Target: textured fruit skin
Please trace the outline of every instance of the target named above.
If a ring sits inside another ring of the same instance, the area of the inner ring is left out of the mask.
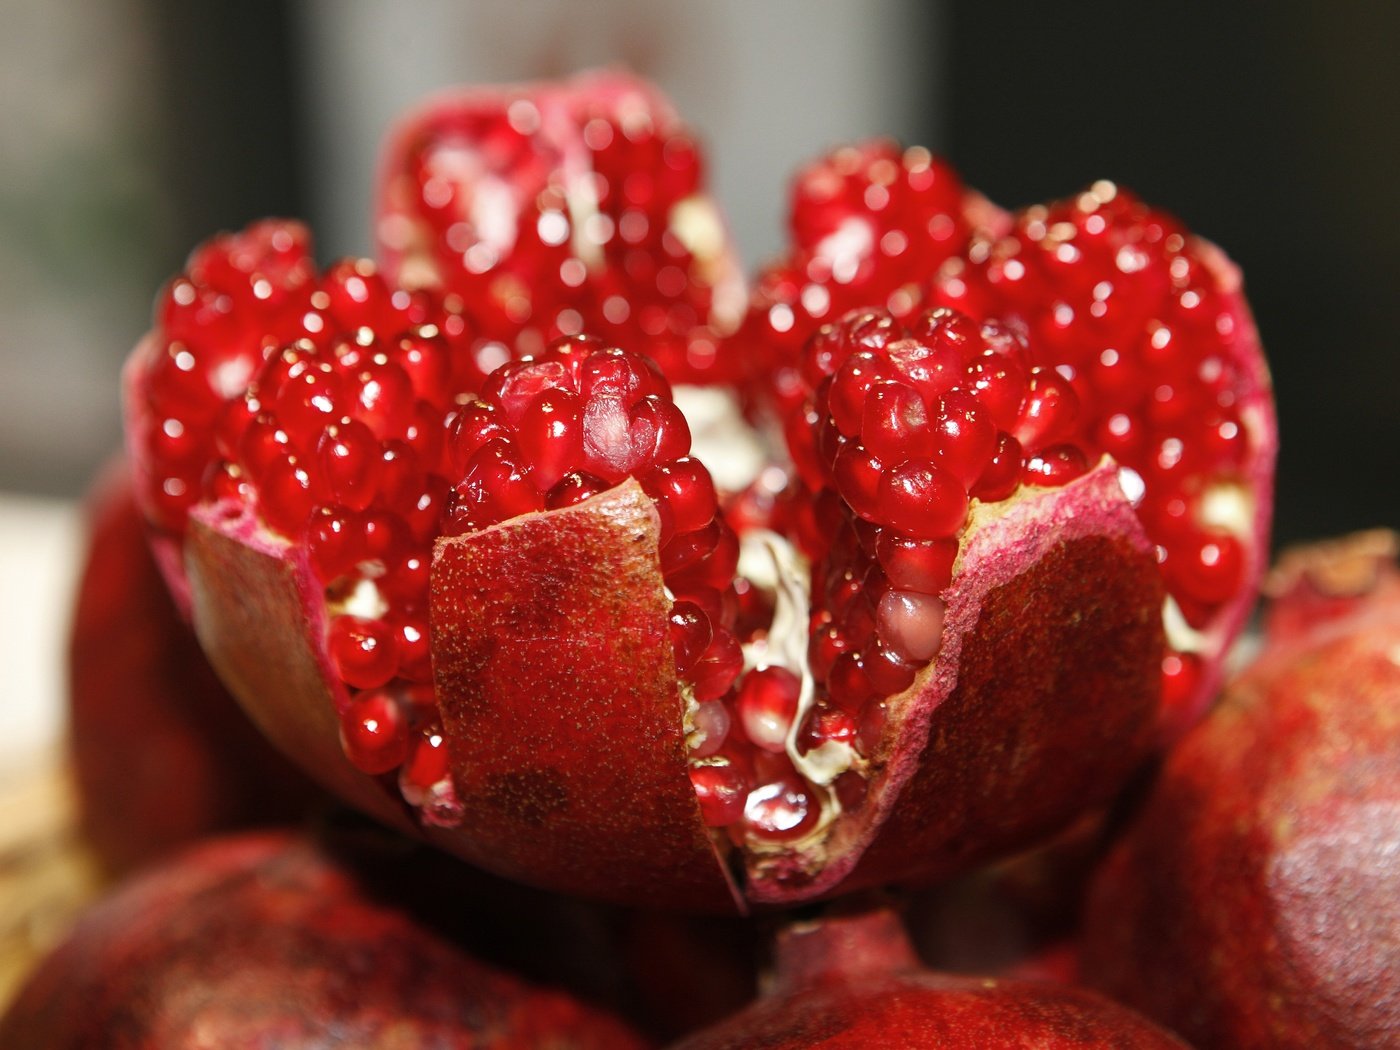
[[[793,926],[778,936],[776,981],[766,994],[736,1017],[674,1044],[673,1050],[718,1050],[738,1048],[866,1047],[1013,1048],[1181,1048],[1186,1045],[1130,1011],[1086,990],[1005,979],[957,977],[920,970],[893,917],[885,912],[853,918],[838,918]]]
[[[887,729],[876,752],[868,803],[795,853],[756,855],[740,888],[708,837],[689,780],[683,736],[684,703],[675,684],[651,503],[633,481],[568,509],[529,515],[437,544],[431,616],[439,702],[449,734],[455,784],[469,815],[459,828],[419,828],[427,839],[498,874],[542,887],[634,904],[726,911],[809,900],[869,885],[943,877],[1052,833],[1115,790],[1150,749],[1158,695],[1160,579],[1147,543],[1107,464],[1061,489],[1032,490],[993,511],[974,529],[948,597],[945,655],[891,704]],[[391,786],[353,770],[341,751],[310,573],[293,548],[264,533],[235,505],[197,509],[186,546],[195,628],[211,661],[272,741],[342,797],[397,828],[413,829]],[[504,626],[516,645],[496,644]]]
[[[1231,684],[1222,703],[1171,755],[1145,806],[1094,881],[1085,925],[1085,972],[1099,987],[1173,1026],[1201,1047],[1376,1047],[1400,1045],[1400,659],[1400,576],[1394,564],[1395,537],[1373,533],[1289,559],[1270,585],[1280,595],[1269,611],[1267,646],[1253,665]]]
[[[297,1047],[637,1047],[645,1044],[624,1025],[559,993],[541,990],[477,961],[400,909],[371,895],[349,867],[309,841],[285,834],[259,834],[209,842],[125,885],[83,917],[74,932],[34,973],[0,1025],[0,1044],[16,1050],[94,1047],[135,1050],[199,1046]]]
[[[100,475],[87,499],[88,538],[67,649],[70,739],[84,835],[110,871],[123,872],[173,847],[212,831],[292,820],[311,803],[311,784],[254,729],[209,665],[188,625],[178,614],[148,546],[145,521],[133,495],[131,476],[124,462],[113,462]]]

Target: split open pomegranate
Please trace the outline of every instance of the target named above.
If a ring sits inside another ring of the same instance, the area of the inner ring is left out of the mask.
[[[614,293],[649,305],[678,235],[552,247],[506,238],[483,273],[469,273],[488,216],[567,210],[579,170],[618,231],[658,200],[672,219],[697,190],[692,174],[662,194],[672,120],[632,82],[601,80],[471,96],[430,108],[393,140],[385,173],[391,269],[413,292],[354,260],[315,274],[300,227],[270,222],[202,247],[168,291],[126,371],[129,443],[167,568],[214,666],[278,746],[365,810],[509,877],[586,895],[707,910],[798,902],[885,882],[936,878],[1044,837],[1111,796],[1150,749],[1163,721],[1163,604],[1198,637],[1238,612],[1267,507],[1268,392],[1246,312],[1225,263],[1213,256],[1177,274],[1196,246],[1130,209],[1113,263],[1150,256],[1123,272],[1218,292],[1209,321],[1228,344],[1210,356],[1186,336],[1133,358],[1132,381],[1178,407],[1237,399],[1230,441],[1180,440],[1184,475],[1124,465],[1103,413],[1128,410],[1084,378],[1080,329],[1050,338],[1019,299],[999,322],[973,294],[992,242],[969,236],[977,201],[920,154],[860,153],[811,229],[836,229],[851,199],[872,210],[884,198],[850,188],[873,178],[907,204],[894,230],[937,208],[963,217],[930,224],[895,277],[861,262],[865,291],[926,276],[924,298],[958,299],[974,313],[879,303],[835,317],[784,364],[786,458],[737,497],[713,479],[724,460],[697,456],[670,382],[698,378],[693,341],[678,364],[674,328],[631,327],[588,311],[608,301],[570,277],[577,252],[605,285],[641,251],[654,276]],[[1209,567],[1182,577],[1179,544],[1163,521],[1216,551]],[[503,286],[530,273],[529,315],[501,315]],[[1251,542],[1198,531],[1228,510]],[[612,198],[603,189],[646,185],[661,196]],[[1127,196],[1094,196],[1110,218]],[[501,345],[503,316],[526,342]],[[512,207],[480,197],[497,181]],[[1143,227],[1171,242],[1152,256]],[[1085,239],[1101,232],[1083,198]],[[545,337],[598,323],[600,333]]]

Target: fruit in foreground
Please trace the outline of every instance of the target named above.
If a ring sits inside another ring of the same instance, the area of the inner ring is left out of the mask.
[[[1232,683],[1221,705],[1173,752],[1144,807],[1095,880],[1086,916],[1085,976],[1114,996],[1172,1025],[1201,1048],[1367,1048],[1400,1044],[1400,650],[1400,580],[1393,534],[1368,533],[1286,555],[1271,579],[1265,646],[1255,663]]]
[[[1045,983],[993,978],[954,977],[920,969],[896,919],[886,911],[793,924],[779,934],[775,950],[776,974],[771,986],[757,1001],[737,1016],[674,1044],[674,1050],[718,1050],[722,1048],[839,1046],[857,1048],[937,1046],[943,1048],[1117,1048],[1121,1050],[1180,1050],[1186,1045],[1132,1012],[1089,991]]]
[[[112,463],[97,481],[88,499],[88,537],[67,652],[70,736],[83,834],[111,871],[125,871],[175,846],[216,830],[290,820],[308,808],[314,787],[256,731],[210,667],[187,622],[180,618],[148,546],[145,521],[133,498],[131,477],[124,463]]]
[[[415,341],[305,340],[271,354],[233,414],[245,428],[229,459],[214,460],[184,543],[195,624],[211,660],[258,722],[284,750],[365,809],[500,874],[577,893],[707,910],[808,899],[860,885],[941,875],[1053,831],[1118,786],[1149,747],[1158,696],[1160,575],[1114,470],[1059,438],[1073,395],[1048,404],[1016,338],[942,312],[909,332],[860,314],[813,352],[826,420],[795,439],[812,447],[809,509],[828,523],[809,603],[807,566],[788,539],[763,529],[746,532],[749,568],[664,380],[645,359],[580,337],[492,373],[475,399],[459,397],[418,445],[372,433],[363,358],[372,351],[377,384],[400,369]],[[1008,365],[984,404],[965,377],[991,361]],[[757,623],[739,617],[739,589],[766,597]],[[283,445],[265,464],[246,434],[278,434]],[[300,489],[284,485],[283,461],[299,464]],[[867,357],[888,374],[868,392]],[[904,398],[920,405],[882,416],[880,406]],[[408,511],[399,492],[424,493]],[[858,462],[853,485],[840,464]]]
[[[795,405],[783,428],[793,461],[732,498],[700,458],[648,333],[624,348],[575,335],[484,375],[491,322],[466,290],[395,287],[413,266],[390,254],[390,280],[361,260],[315,274],[299,229],[273,223],[204,246],[163,297],[153,329],[127,366],[128,439],[166,568],[220,674],[277,745],[359,807],[499,873],[572,892],[704,910],[794,903],[876,884],[937,879],[1044,838],[1111,796],[1200,693],[1195,643],[1211,667],[1229,630],[1205,626],[1241,615],[1267,510],[1272,441],[1266,375],[1232,269],[1164,220],[1100,185],[1052,228],[1076,287],[1089,274],[1100,313],[1064,332],[1045,328],[1024,297],[1008,302],[1006,323],[947,310],[865,309],[834,317],[782,366]],[[504,191],[556,169],[557,133],[597,151],[605,129],[578,114],[635,93],[583,98],[569,88],[481,96],[429,118],[413,149],[484,152],[457,188],[474,201],[485,169]],[[1106,318],[1132,326],[1186,300],[1203,309],[1218,341],[1186,339],[1165,321],[1166,343],[1129,354],[1124,387],[1152,386],[1154,402],[1135,407],[1165,427],[1186,404],[1220,409],[1225,443],[1163,478],[1116,462],[1123,435],[1096,425],[1106,410],[1137,426],[1083,365]],[[1005,246],[960,234],[909,247],[900,287],[942,258],[923,295],[962,299],[980,315],[1001,272],[978,269]],[[898,233],[945,197],[915,154],[902,156]],[[1255,538],[1241,546],[1211,532],[1198,546],[1210,570],[1186,576],[1162,520],[1193,535],[1198,513]],[[815,229],[839,229],[848,206],[876,209],[881,194],[844,192]],[[895,164],[877,150],[836,180],[848,190]],[[1041,249],[1032,209],[1008,234],[1026,257]],[[655,174],[656,144],[645,137],[624,178]],[[438,159],[409,181],[435,200]],[[514,145],[503,169],[481,159],[500,146],[492,129]],[[1187,603],[1184,578],[1213,590],[1213,603]],[[511,112],[540,117],[539,135],[511,127]],[[395,150],[391,148],[390,180],[416,168]]]
[[[205,1046],[459,1046],[628,1048],[644,1044],[621,1023],[562,994],[532,987],[479,961],[362,886],[353,869],[310,841],[283,834],[260,834],[207,842],[128,883],[85,915],[69,938],[40,965],[0,1023],[0,1043],[15,1050],[52,1050],[96,1046],[125,1050]]]

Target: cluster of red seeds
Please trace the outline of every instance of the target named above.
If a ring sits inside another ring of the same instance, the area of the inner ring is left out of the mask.
[[[862,310],[820,330],[804,351],[801,374],[813,391],[803,425],[789,426],[790,442],[807,486],[815,492],[834,541],[816,562],[809,659],[820,692],[808,743],[834,738],[860,745],[873,731],[863,724],[881,715],[871,704],[910,686],[917,671],[937,653],[941,640],[943,607],[939,595],[948,585],[970,499],[995,502],[1011,495],[1019,485],[1060,485],[1083,473],[1090,465],[1084,449],[1074,442],[1081,407],[1071,385],[1059,373],[1033,365],[1024,342],[999,325],[980,325],[955,311],[940,309],[920,314],[906,327],[886,313]]]
[[[214,422],[224,402],[241,394],[271,348],[313,333],[321,319],[309,302],[317,282],[306,229],[298,224],[269,220],[238,233],[215,236],[192,253],[186,271],[165,287],[156,304],[154,331],[158,344],[144,364],[139,390],[143,411],[136,439],[142,446],[147,473],[139,494],[152,522],[174,532],[184,532],[187,510],[200,500],[204,474],[214,456]]]
[[[318,281],[310,302],[321,322],[314,332],[271,352],[242,397],[225,404],[213,429],[218,464],[206,479],[205,496],[253,502],[264,525],[305,547],[327,594],[327,654],[350,695],[341,717],[346,755],[363,771],[378,774],[400,768],[406,798],[425,801],[447,773],[432,694],[427,605],[431,549],[449,495],[445,461],[446,417],[481,380],[470,353],[457,352],[466,337],[448,338],[462,323],[459,315],[441,310],[431,297],[396,294],[367,261],[338,263]],[[365,584],[372,585],[373,600],[363,601]]]
[[[672,401],[669,386],[651,360],[583,336],[559,341],[538,357],[500,367],[484,383],[479,398],[463,406],[453,426],[449,452],[456,482],[442,527],[446,535],[473,531],[527,512],[571,506],[634,476],[652,499],[660,516],[660,567],[667,587],[675,597],[670,618],[677,670],[702,705],[724,696],[742,665],[742,653],[732,631],[735,609],[732,581],[737,562],[737,539],[719,512],[715,487],[705,466],[689,455],[691,435],[684,417]]]
[[[1069,377],[1085,408],[1078,432],[1091,447],[1108,452],[1142,478],[1144,491],[1138,513],[1158,545],[1168,590],[1192,627],[1207,627],[1220,607],[1237,596],[1245,574],[1249,539],[1221,523],[1211,523],[1203,505],[1210,493],[1237,481],[1258,452],[1239,399],[1258,379],[1241,375],[1237,342],[1251,337],[1201,256],[1205,249],[1174,220],[1110,184],[1100,183],[1075,198],[1022,212],[1008,237],[975,239],[965,258],[946,263],[934,289],[933,300],[979,317],[1000,317],[1025,326],[1041,359]],[[1172,653],[1166,659],[1166,700],[1190,695],[1197,672],[1194,656]]]
[[[799,172],[793,185],[790,224],[792,252],[760,275],[739,338],[752,357],[756,380],[774,396],[784,413],[800,407],[805,391],[795,368],[803,343],[819,326],[858,308],[883,308],[903,317],[919,303],[929,278],[945,260],[963,248],[971,232],[964,187],[954,171],[922,148],[901,149],[889,141],[843,147]]]
[[[512,346],[519,355],[537,354],[555,337],[588,332],[613,345],[644,347],[674,377],[714,374],[720,334],[711,328],[715,283],[735,277],[715,211],[700,194],[703,172],[699,150],[688,132],[656,100],[634,90],[612,97],[575,96],[566,122],[579,143],[559,143],[555,99],[537,101],[528,94],[475,106],[445,107],[418,130],[404,161],[413,199],[400,203],[413,221],[426,227],[432,264],[446,287],[460,295],[485,333]],[[588,158],[584,165],[562,155],[571,146]]]

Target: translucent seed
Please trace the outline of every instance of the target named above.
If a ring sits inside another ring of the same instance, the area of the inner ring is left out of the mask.
[[[933,658],[941,646],[945,606],[942,600],[932,594],[913,591],[889,590],[880,598],[877,611],[877,630],[884,645],[907,661],[923,663]]]
[[[751,671],[743,680],[737,695],[736,706],[745,734],[752,743],[767,751],[779,753],[784,751],[789,730],[796,713],[801,683],[797,676],[786,668],[774,666]]]

